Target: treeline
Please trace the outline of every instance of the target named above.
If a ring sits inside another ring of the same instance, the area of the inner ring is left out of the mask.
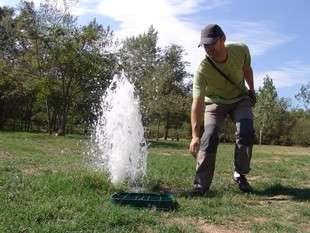
[[[77,18],[70,14],[70,10],[75,4],[71,1],[64,1],[62,5],[58,5],[56,1],[46,0],[37,9],[32,2],[22,1],[16,8],[0,7],[0,130],[23,131],[42,131],[62,136],[68,133],[87,133],[96,119],[101,97],[110,83],[114,75],[124,70],[130,81],[135,84],[136,92],[140,99],[141,111],[147,132],[147,137],[169,139],[190,138],[190,116],[192,76],[186,70],[189,63],[184,60],[185,51],[182,46],[171,44],[164,47],[158,47],[158,33],[152,25],[147,32],[135,37],[129,37],[122,41],[115,39],[111,29],[100,24],[94,19],[86,25],[77,25]],[[308,145],[310,136],[309,127],[309,84],[301,87],[301,92],[295,96],[305,105],[303,109],[292,109],[288,100],[278,99],[276,90],[270,77],[266,76],[264,86],[257,92],[258,102],[254,109],[258,143],[291,145],[295,144]],[[232,141],[234,137],[234,126],[227,121],[224,126],[221,137],[223,141]]]
[[[114,36],[109,27],[105,27],[94,20],[83,26],[77,25],[77,18],[70,14],[71,2],[66,0],[61,6],[57,5],[57,1],[44,1],[37,9],[32,2],[25,1],[20,3],[16,9],[5,7],[0,8],[0,94],[0,130],[22,130],[26,131],[45,130],[51,134],[64,135],[70,132],[84,132],[89,130],[96,117],[101,97],[110,83],[114,75],[124,70],[131,82],[135,83],[137,93],[141,100],[144,123],[147,128],[152,122],[158,128],[157,132],[148,131],[153,136],[162,136],[159,131],[164,123],[165,139],[171,128],[180,129],[184,122],[188,122],[188,117],[190,84],[183,82],[191,76],[186,71],[187,62],[183,62],[184,49],[180,46],[172,44],[164,48],[157,47],[158,35],[152,25],[148,32],[137,37],[130,37],[121,42],[114,40]]]

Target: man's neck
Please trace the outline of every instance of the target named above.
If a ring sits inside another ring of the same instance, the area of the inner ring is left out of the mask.
[[[226,62],[226,61],[228,57],[228,53],[226,47],[224,47],[223,50],[223,52],[219,54],[220,55],[214,58],[213,56],[213,60],[217,62],[222,63]]]

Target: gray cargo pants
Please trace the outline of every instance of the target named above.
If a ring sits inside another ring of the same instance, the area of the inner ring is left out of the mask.
[[[224,104],[211,104],[205,106],[205,114],[204,121],[205,129],[201,139],[201,143],[197,159],[196,173],[194,181],[194,186],[199,187],[201,186],[207,190],[211,185],[214,173],[217,149],[219,142],[219,131],[224,121],[226,115],[229,114],[236,125],[236,140],[234,158],[234,168],[237,173],[242,174],[247,174],[250,169],[250,163],[252,155],[252,149],[254,141],[253,114],[250,101],[247,98],[234,104],[222,105]]]

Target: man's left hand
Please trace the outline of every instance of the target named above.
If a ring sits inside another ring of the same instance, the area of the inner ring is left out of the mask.
[[[249,96],[252,106],[253,107],[256,103],[256,96],[255,91],[248,90],[247,95]]]

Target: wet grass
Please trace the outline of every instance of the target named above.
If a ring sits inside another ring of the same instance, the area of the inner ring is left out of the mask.
[[[249,194],[241,193],[232,180],[233,144],[221,144],[219,148],[215,174],[210,192],[204,197],[195,197],[191,195],[192,184],[195,170],[195,160],[188,154],[188,141],[158,141],[150,140],[146,188],[144,192],[160,193],[172,192],[179,205],[179,209],[172,211],[161,211],[154,209],[138,209],[128,206],[110,205],[110,197],[114,192],[131,190],[127,185],[113,185],[108,181],[107,174],[102,170],[95,170],[92,166],[92,159],[87,155],[89,138],[74,135],[59,137],[42,134],[0,132],[0,232],[310,232],[309,224],[310,210],[310,194],[309,177],[310,151],[305,148],[292,147],[258,146],[254,148],[251,173],[248,178],[255,190]]]

